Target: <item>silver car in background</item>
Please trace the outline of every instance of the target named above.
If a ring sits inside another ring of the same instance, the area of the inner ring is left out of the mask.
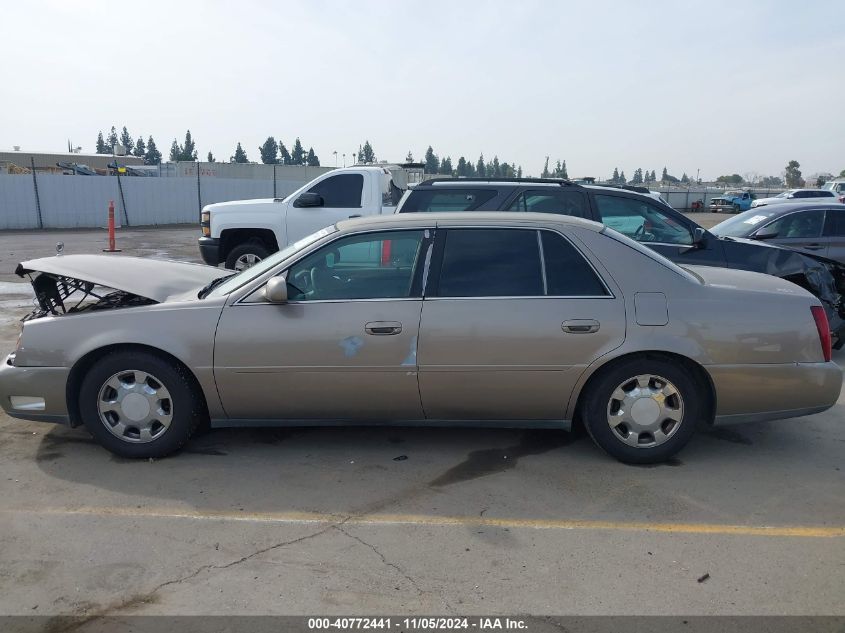
[[[120,455],[143,458],[164,456],[182,447],[200,423],[208,419],[212,426],[372,424],[567,428],[580,418],[599,447],[623,462],[647,463],[665,460],[682,448],[699,426],[794,417],[823,411],[835,404],[843,381],[832,359],[825,312],[815,297],[788,281],[763,274],[713,267],[680,267],[602,224],[563,215],[476,213],[385,215],[341,222],[284,249],[239,274],[190,264],[105,256],[63,256],[23,262],[17,272],[32,279],[40,307],[27,318],[17,348],[0,370],[0,402],[10,416],[86,427],[103,446]]]

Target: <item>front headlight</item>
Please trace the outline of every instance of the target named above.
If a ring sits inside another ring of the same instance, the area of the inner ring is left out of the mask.
[[[210,211],[204,210],[201,213],[201,223],[206,224],[206,223],[210,223]]]

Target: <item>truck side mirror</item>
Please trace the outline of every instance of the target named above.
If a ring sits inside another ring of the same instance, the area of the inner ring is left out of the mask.
[[[294,203],[293,206],[297,208],[301,208],[320,207],[324,206],[324,201],[322,196],[316,193],[309,192],[305,192],[298,197]]]
[[[287,283],[284,276],[276,276],[269,280],[264,287],[262,292],[264,299],[271,303],[284,303],[288,301],[288,296]]]

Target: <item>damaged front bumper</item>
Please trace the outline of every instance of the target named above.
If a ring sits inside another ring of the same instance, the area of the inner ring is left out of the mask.
[[[14,355],[9,355],[0,366],[0,405],[9,416],[22,419],[70,425],[67,405],[66,388],[69,372],[68,367],[19,367],[14,365]]]

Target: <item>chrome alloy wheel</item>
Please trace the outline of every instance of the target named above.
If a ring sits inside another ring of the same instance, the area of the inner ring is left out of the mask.
[[[684,410],[683,399],[675,386],[663,377],[649,374],[644,374],[630,378],[618,386],[613,392],[607,405],[607,421],[616,437],[626,444],[638,448],[653,448],[666,442],[675,434],[682,424]]]
[[[173,416],[172,400],[169,392],[155,376],[139,370],[124,370],[111,376],[100,388],[97,400],[98,411],[101,421],[110,432],[123,441],[134,443],[147,443],[156,439],[166,432],[171,423]]]
[[[238,271],[242,271],[254,265],[262,260],[261,257],[253,253],[245,253],[236,259],[234,269]]]

